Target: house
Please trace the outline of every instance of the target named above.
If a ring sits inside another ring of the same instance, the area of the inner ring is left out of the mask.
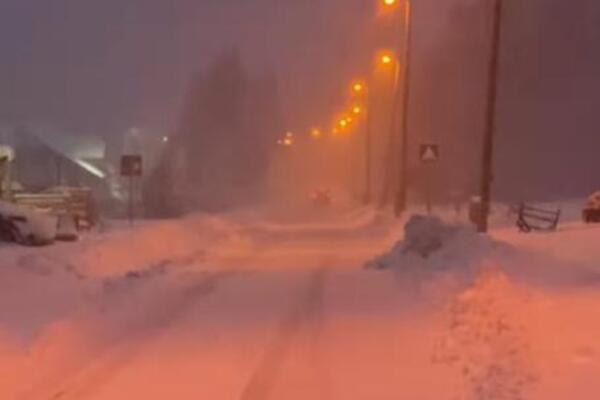
[[[110,167],[105,160],[106,145],[100,138],[92,136],[70,134],[54,129],[38,125],[21,125],[11,128],[3,127],[0,137],[0,145],[10,146],[14,150],[15,156],[11,168],[11,179],[26,191],[33,192],[41,191],[54,186],[83,186],[91,188],[99,198],[110,197],[109,171]]]

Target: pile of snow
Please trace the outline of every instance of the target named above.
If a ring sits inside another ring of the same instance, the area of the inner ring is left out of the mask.
[[[0,248],[0,332],[9,332],[22,339],[34,338],[46,329],[49,321],[71,319],[91,298],[109,296],[118,288],[144,285],[148,282],[161,279],[180,271],[184,273],[192,263],[199,271],[214,269],[207,257],[220,246],[237,240],[235,225],[219,218],[196,215],[183,220],[145,223],[130,229],[112,229],[103,233],[87,234],[79,242],[61,243],[49,247],[35,248],[7,245]]]
[[[489,255],[510,251],[507,246],[495,241],[488,236],[477,234],[472,226],[444,222],[439,217],[415,215],[411,217],[404,227],[404,238],[393,246],[389,252],[367,263],[367,268],[382,269],[397,268],[401,269],[414,268],[432,271],[454,269],[458,268],[467,269],[476,267],[489,260]]]
[[[179,221],[175,220],[139,223],[133,227],[110,227],[103,232],[94,232],[83,235],[79,241],[74,243],[61,243],[47,248],[35,249],[12,246],[0,247],[0,257],[4,260],[0,269],[5,271],[11,269],[37,269],[40,264],[53,274],[68,269],[84,277],[103,277],[118,276],[136,269],[143,269],[158,263],[196,261],[204,259],[208,246],[214,248],[214,244],[236,240],[238,227],[220,218],[201,215],[195,215]]]

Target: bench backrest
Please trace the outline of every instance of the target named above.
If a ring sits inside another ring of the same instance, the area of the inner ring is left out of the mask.
[[[519,208],[518,220],[517,224],[521,230],[555,230],[557,229],[561,214],[561,210],[549,210],[536,207],[522,203]]]

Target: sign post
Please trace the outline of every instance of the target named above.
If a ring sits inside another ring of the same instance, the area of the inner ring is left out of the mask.
[[[133,225],[135,213],[134,206],[135,208],[135,179],[141,177],[143,172],[143,161],[141,155],[123,155],[121,159],[121,176],[125,177],[129,179],[128,214],[130,225]]]
[[[439,145],[435,144],[422,144],[420,147],[420,158],[421,162],[425,165],[431,166],[439,161],[440,156],[440,152]],[[426,173],[425,181],[426,203],[427,211],[428,215],[432,215],[432,187],[431,168],[427,168]]]

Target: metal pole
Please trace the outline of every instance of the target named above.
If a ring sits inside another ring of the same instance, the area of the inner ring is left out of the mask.
[[[493,178],[493,159],[494,141],[496,126],[496,110],[498,86],[499,58],[502,28],[502,17],[503,5],[502,0],[495,0],[492,45],[489,67],[488,94],[486,114],[486,121],[483,145],[482,172],[481,179],[481,213],[478,226],[478,231],[485,234],[488,230],[488,222],[490,210],[491,194],[491,189]]]
[[[433,175],[433,164],[426,166],[426,178],[425,176],[426,182],[426,207],[427,215],[431,216],[433,212],[433,191],[432,187]]]
[[[369,86],[367,86],[367,102],[366,100],[367,106],[365,112],[367,113],[366,117],[365,140],[365,189],[364,204],[366,205],[370,204],[372,196],[372,125],[372,119],[371,115],[372,111],[371,94],[370,96],[371,91]]]
[[[380,201],[380,207],[385,207],[388,203],[388,198],[393,189],[393,183],[394,157],[394,153],[397,125],[397,112],[401,94],[400,89],[400,60],[396,59],[395,61],[394,80],[394,94],[391,112],[390,130],[389,133],[385,164],[386,168],[384,184]]]
[[[409,119],[409,112],[411,85],[411,76],[412,38],[412,5],[411,0],[406,0],[405,5],[405,36],[404,51],[405,69],[403,89],[403,99],[401,127],[401,159],[399,163],[399,186],[395,201],[394,208],[397,217],[406,210],[407,204],[408,168],[408,141]]]
[[[129,210],[128,210],[130,226],[133,226],[134,220],[134,178],[132,174],[129,178]]]

